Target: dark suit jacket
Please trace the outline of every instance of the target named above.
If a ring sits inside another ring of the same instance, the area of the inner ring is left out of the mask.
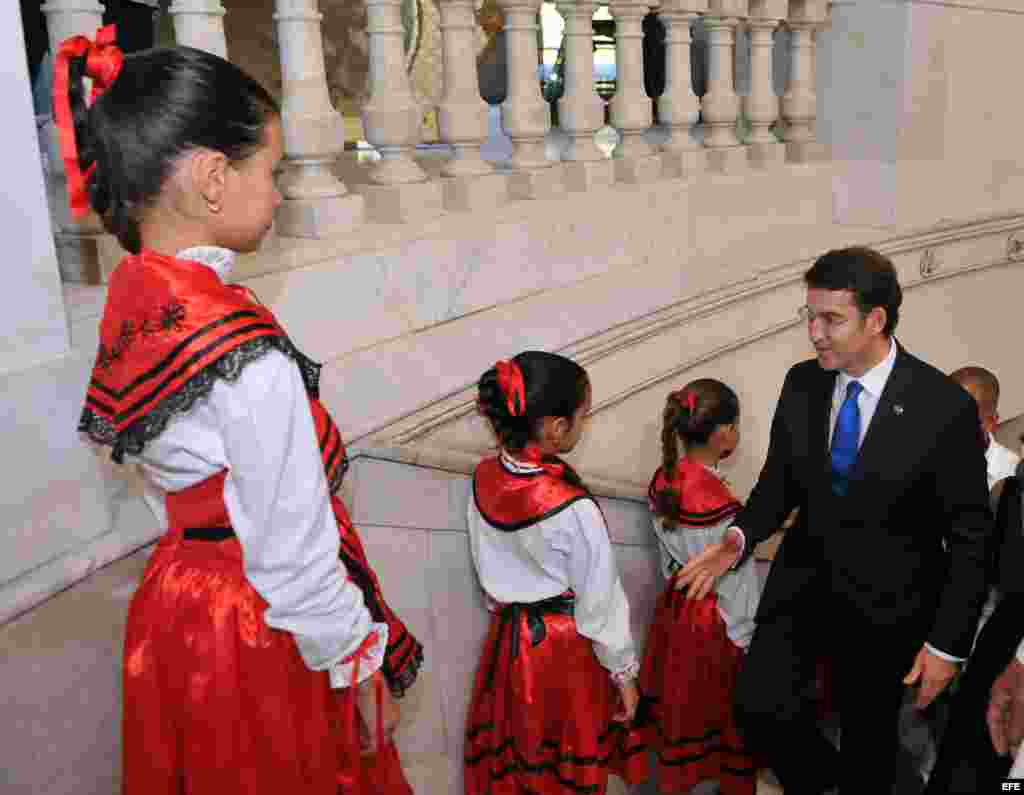
[[[762,622],[775,614],[820,609],[836,598],[866,617],[869,623],[928,641],[935,648],[958,657],[967,657],[986,592],[986,551],[991,529],[983,440],[976,406],[969,394],[942,373],[898,347],[897,358],[859,452],[846,497],[833,497],[830,486],[829,423],[836,373],[823,370],[814,359],[794,366],[787,374],[772,425],[767,459],[749,500],[735,522],[746,534],[745,556],[780,526],[793,508],[800,507],[798,521],[786,533],[769,574],[757,616]]]

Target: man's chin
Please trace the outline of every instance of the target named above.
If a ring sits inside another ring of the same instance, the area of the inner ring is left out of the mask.
[[[821,368],[827,371],[838,369],[836,359],[833,353],[829,351],[823,352],[816,352],[816,356]]]

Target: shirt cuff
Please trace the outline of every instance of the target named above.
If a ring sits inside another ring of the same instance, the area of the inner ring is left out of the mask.
[[[932,646],[931,644],[925,643],[925,647],[934,655],[949,662],[959,663],[964,661],[966,658],[954,656],[939,650]]]
[[[388,625],[383,623],[370,624],[367,637],[356,651],[329,668],[330,683],[331,689],[342,689],[359,684],[372,676],[382,665],[388,642]],[[358,675],[354,676],[357,662],[358,660]]]
[[[739,553],[734,564],[730,568],[730,570],[735,570],[743,559],[746,545],[746,540],[745,535],[740,527],[733,525],[726,530],[727,535],[731,531],[735,531],[740,540]]]
[[[1016,659],[1022,664],[1024,664],[1024,641],[1022,641],[1016,652]]]
[[[627,681],[634,680],[639,676],[639,661],[635,660],[621,670],[609,673],[612,679],[616,684],[622,684]]]

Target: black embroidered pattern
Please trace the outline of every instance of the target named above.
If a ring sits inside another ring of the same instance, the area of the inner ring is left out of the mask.
[[[117,339],[109,348],[102,344],[99,345],[96,364],[99,369],[106,370],[122,357],[132,346],[136,337],[140,335],[147,338],[160,331],[180,331],[186,318],[186,311],[183,304],[171,301],[160,308],[159,319],[146,318],[137,326],[133,320],[123,320]]]
[[[164,331],[178,331],[182,330],[186,315],[185,307],[181,303],[175,302],[169,302],[160,309],[159,327]]]
[[[112,422],[85,406],[81,416],[78,430],[87,434],[95,442],[113,447],[112,460],[121,464],[125,454],[138,456],[148,442],[160,435],[174,416],[189,412],[198,401],[208,396],[217,380],[235,381],[247,364],[260,358],[272,349],[278,350],[299,364],[307,389],[310,385],[306,375],[310,364],[314,366],[318,376],[320,366],[301,354],[286,337],[267,335],[250,340],[229,351],[194,375],[178,389],[165,397],[152,409],[119,433]],[[299,357],[308,363],[304,369]]]

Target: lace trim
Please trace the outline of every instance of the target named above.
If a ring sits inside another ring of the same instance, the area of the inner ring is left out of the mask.
[[[273,349],[281,352],[297,363],[308,393],[315,398],[318,394],[320,366],[301,353],[288,338],[280,336],[264,336],[246,342],[226,353],[189,379],[183,386],[163,399],[151,410],[119,433],[111,422],[88,407],[83,410],[78,429],[95,442],[112,447],[112,460],[121,464],[125,455],[138,455],[150,441],[160,435],[175,416],[189,412],[198,401],[207,397],[218,380],[233,382],[240,376],[246,365],[260,358]]]

